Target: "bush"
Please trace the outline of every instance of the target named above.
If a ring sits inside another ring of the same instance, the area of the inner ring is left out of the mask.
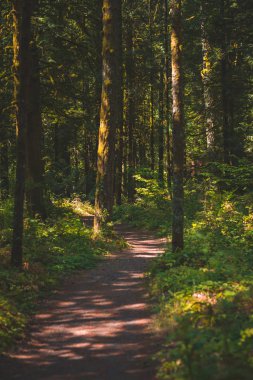
[[[167,191],[163,188],[159,186],[157,180],[149,177],[150,172],[146,172],[146,179],[139,174],[135,176],[136,186],[136,200],[134,204],[129,204],[125,203],[120,206],[114,208],[114,220],[119,222],[127,223],[132,226],[146,229],[156,231],[161,235],[165,235],[170,228],[171,210],[171,206],[170,197]]]
[[[253,348],[253,257],[252,253],[253,247],[252,233],[253,229],[253,216],[251,205],[247,205],[244,198],[234,197],[228,193],[209,192],[202,199],[202,210],[195,215],[195,219],[187,224],[184,250],[180,253],[172,254],[170,249],[156,261],[151,274],[151,291],[154,297],[159,300],[159,322],[167,332],[167,337],[165,347],[158,355],[160,362],[159,378],[174,380],[248,380],[252,378],[253,362],[252,352]]]
[[[253,254],[253,205],[249,179],[252,178],[252,167],[240,166],[236,167],[220,164],[212,164],[208,171],[202,171],[198,178],[188,179],[185,188],[185,247],[182,252],[173,254],[169,243],[166,252],[156,260],[150,274],[150,293],[156,301],[157,321],[166,337],[163,349],[156,355],[159,362],[159,379],[166,380],[251,380],[253,365]],[[170,236],[171,222],[170,198],[152,177],[141,173],[145,176],[137,176],[136,203],[131,205],[125,204],[115,210],[115,218],[139,227],[155,230],[162,235]]]

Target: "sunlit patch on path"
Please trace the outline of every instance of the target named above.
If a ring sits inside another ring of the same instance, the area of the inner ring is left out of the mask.
[[[144,283],[144,274],[151,260],[162,251],[164,242],[160,239],[155,239],[146,233],[127,231],[122,229],[121,232],[129,243],[130,247],[120,252],[115,252],[95,269],[77,274],[63,284],[62,289],[45,302],[34,321],[29,341],[16,353],[0,360],[0,380],[7,380],[18,379],[47,380],[90,380],[148,380],[155,379],[155,365],[149,358],[156,350],[157,341],[150,330],[151,315]]]

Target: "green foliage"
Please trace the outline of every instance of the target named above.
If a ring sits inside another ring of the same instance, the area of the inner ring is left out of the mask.
[[[136,187],[136,200],[135,204],[127,204],[125,203],[120,206],[115,208],[114,213],[114,219],[130,225],[136,227],[148,229],[153,231],[156,230],[162,235],[166,233],[170,227],[171,210],[170,203],[170,198],[167,191],[159,186],[157,180],[149,177],[146,172],[141,174],[135,175]]]
[[[208,172],[201,172],[199,176],[188,180],[185,189],[185,212],[186,216],[185,247],[182,253],[171,253],[170,243],[165,253],[156,260],[150,274],[150,291],[157,303],[157,323],[165,334],[166,338],[163,348],[157,355],[159,365],[159,378],[173,380],[251,380],[253,361],[252,355],[253,343],[253,254],[253,219],[252,196],[249,191],[251,166],[240,166],[234,168],[221,164],[213,164]],[[124,204],[115,210],[115,217],[139,227],[152,229],[157,228],[161,235],[170,235],[170,200],[165,191],[159,187],[156,181],[143,173],[144,178],[136,175],[137,185],[136,203],[132,205]]]
[[[245,197],[235,197],[230,193],[222,193],[211,191],[210,185],[202,199],[202,210],[196,213],[194,219],[187,222],[184,252],[172,254],[170,249],[156,261],[151,278],[151,292],[159,301],[160,314],[158,320],[167,333],[165,348],[157,355],[160,362],[159,378],[173,380],[222,380],[251,380],[253,365],[252,351],[253,347],[252,333],[253,329],[253,258],[252,254],[253,244],[252,234],[253,228],[253,217],[252,206],[245,201]]]
[[[10,258],[11,220],[11,205],[8,201],[2,207],[0,215],[1,234],[0,239],[0,259],[1,263],[0,276],[0,352],[8,348],[18,338],[22,337],[29,317],[36,309],[36,305],[41,297],[46,295],[66,274],[76,270],[86,269],[94,266],[98,260],[110,250],[114,248],[120,248],[122,243],[115,235],[113,237],[102,235],[94,239],[92,230],[83,224],[83,216],[91,210],[91,206],[82,204],[78,199],[73,201],[58,201],[53,203],[50,212],[50,216],[45,223],[38,219],[25,218],[24,255],[24,266],[21,272],[10,268],[9,262]]]
[[[209,181],[209,183],[216,184],[220,189],[224,189],[229,190],[234,193],[241,194],[247,194],[252,191],[253,187],[251,179],[253,175],[253,164],[247,160],[240,160],[236,166],[232,166],[227,164],[216,162],[209,163],[207,171],[202,171],[201,175],[204,179]]]

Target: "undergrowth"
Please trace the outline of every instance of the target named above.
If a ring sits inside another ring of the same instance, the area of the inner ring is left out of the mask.
[[[188,180],[185,189],[185,247],[182,252],[172,253],[169,242],[165,253],[155,261],[150,274],[150,293],[156,301],[157,324],[166,338],[162,349],[155,358],[160,362],[158,377],[163,380],[251,380],[253,371],[253,206],[253,197],[250,189],[245,186],[246,181],[240,169],[231,171],[219,167],[225,174],[229,173],[229,180],[207,173],[197,180]],[[163,195],[163,190],[156,184],[155,180],[143,179],[137,188],[137,205],[124,205],[116,210],[115,217],[131,222],[139,227],[150,228],[156,227],[170,242],[171,208],[169,197]],[[233,182],[233,191],[229,190]],[[236,190],[236,180],[239,185]]]
[[[72,271],[90,268],[108,252],[115,247],[119,248],[124,243],[114,235],[110,236],[103,234],[94,238],[91,229],[84,226],[82,218],[92,211],[90,205],[84,205],[77,199],[73,201],[56,201],[52,204],[48,219],[45,223],[38,219],[31,219],[27,217],[25,221],[24,250],[24,266],[21,272],[10,267],[10,254],[12,210],[12,203],[6,202],[0,210],[0,260],[1,264],[0,273],[0,352],[6,350],[20,338],[24,337],[24,332],[30,317],[35,310],[40,299],[46,296],[50,290],[56,287],[60,280]]]
[[[160,187],[157,181],[150,176],[144,177],[140,175],[135,175],[136,189],[136,199],[134,204],[124,203],[120,206],[114,208],[114,221],[128,224],[133,227],[142,228],[156,232],[161,235],[165,235],[170,229],[171,208],[170,201],[170,197],[165,189]]]

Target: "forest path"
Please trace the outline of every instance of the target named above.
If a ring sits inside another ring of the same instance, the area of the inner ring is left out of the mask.
[[[150,355],[156,352],[158,339],[150,330],[152,315],[144,282],[144,274],[153,258],[163,250],[164,241],[144,232],[129,230],[123,227],[118,227],[117,231],[126,239],[130,246],[122,251],[113,253],[92,270],[77,273],[69,279],[65,281],[60,290],[53,294],[41,307],[32,324],[30,337],[20,350],[9,357],[0,359],[0,380],[6,380],[43,380],[155,380],[155,363],[150,360]]]

